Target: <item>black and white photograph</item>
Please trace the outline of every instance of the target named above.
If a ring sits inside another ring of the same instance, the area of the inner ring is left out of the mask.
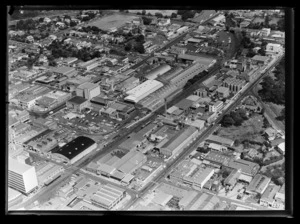
[[[226,213],[253,212],[281,212],[286,210],[291,196],[291,172],[290,168],[293,148],[290,141],[287,111],[285,90],[294,74],[287,69],[291,64],[287,33],[287,9],[278,7],[268,8],[219,9],[195,7],[133,8],[67,7],[7,6],[7,127],[6,214],[49,211],[59,215],[66,212],[84,212],[104,213],[124,211],[131,212],[159,212],[166,214],[192,212],[199,213],[209,211]]]

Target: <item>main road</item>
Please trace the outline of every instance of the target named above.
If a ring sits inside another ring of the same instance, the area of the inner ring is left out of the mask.
[[[237,100],[231,104],[228,108],[224,110],[222,114],[215,120],[214,125],[213,125],[209,127],[184,151],[176,158],[172,161],[168,163],[166,168],[157,176],[143,189],[139,192],[138,197],[134,200],[131,201],[126,207],[126,208],[130,208],[133,204],[149,190],[169,172],[170,172],[173,167],[174,167],[196,148],[198,144],[205,140],[209,135],[213,133],[215,129],[219,126],[218,122],[219,123],[225,114],[229,112],[237,106],[246,95],[248,95],[252,88],[259,83],[262,78],[266,76],[273,67],[276,66],[282,57],[281,55],[268,69],[267,69],[263,75],[262,75],[248,86],[248,88],[238,96]]]

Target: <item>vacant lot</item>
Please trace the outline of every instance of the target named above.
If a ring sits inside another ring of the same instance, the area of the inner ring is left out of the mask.
[[[105,17],[103,17],[95,21],[88,24],[87,26],[95,26],[103,30],[108,30],[113,27],[119,28],[120,27],[124,25],[127,21],[131,21],[135,18],[138,18],[134,16],[133,16],[117,14],[113,14]]]
[[[263,119],[262,115],[257,114],[245,121],[244,121],[242,125],[237,127],[236,126],[226,127],[228,128],[221,127],[218,134],[219,136],[228,138],[233,140],[237,140],[237,139],[241,141],[246,140],[250,140],[260,142],[264,142],[264,139],[259,132],[263,130]]]

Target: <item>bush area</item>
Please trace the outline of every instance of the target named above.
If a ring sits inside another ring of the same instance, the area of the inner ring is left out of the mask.
[[[282,185],[284,183],[285,173],[285,162],[281,163],[283,164],[279,164],[272,166],[267,167],[265,172],[263,172],[263,174],[270,178],[276,185]]]
[[[247,115],[246,114],[246,110],[241,108],[236,111],[231,111],[230,114],[226,114],[222,119],[221,122],[220,122],[223,127],[228,127],[233,125],[238,126],[240,126],[243,122],[243,121],[248,119]]]
[[[202,72],[197,75],[196,75],[192,78],[188,80],[184,87],[184,89],[186,89],[193,85],[194,84],[202,78],[208,74],[208,72],[206,71],[202,71]]]
[[[281,62],[276,67],[274,71],[275,80],[271,77],[270,76],[266,76],[261,83],[262,89],[259,90],[258,93],[262,100],[266,102],[270,102],[281,105],[285,104],[285,59],[283,58]]]

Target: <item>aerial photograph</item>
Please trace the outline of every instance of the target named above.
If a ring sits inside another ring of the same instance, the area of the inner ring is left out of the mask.
[[[7,213],[16,211],[33,212],[54,211],[58,214],[67,211],[94,211],[99,212],[122,211],[163,211],[168,213],[190,211],[284,211],[286,207],[285,200],[285,43],[285,9],[202,10],[182,9],[79,9],[27,9],[19,7],[7,16],[7,158],[6,205]]]

